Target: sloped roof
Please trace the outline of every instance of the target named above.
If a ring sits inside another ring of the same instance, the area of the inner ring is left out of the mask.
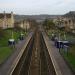
[[[9,13],[7,13],[5,14],[7,18],[10,18],[11,16],[11,14]],[[3,18],[4,17],[4,13],[0,13],[0,18]]]
[[[67,17],[71,17],[69,18],[75,17],[75,11],[70,11],[70,12],[62,16]]]
[[[0,18],[3,18],[4,16],[4,14],[0,13]]]

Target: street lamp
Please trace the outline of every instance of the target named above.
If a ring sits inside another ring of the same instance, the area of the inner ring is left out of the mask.
[[[8,45],[13,46],[15,46],[15,42],[14,38],[13,31],[11,33],[11,37],[8,41]]]

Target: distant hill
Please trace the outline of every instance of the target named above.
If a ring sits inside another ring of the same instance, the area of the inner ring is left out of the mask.
[[[19,21],[25,19],[31,19],[41,21],[47,19],[51,19],[61,17],[61,16],[70,18],[75,19],[75,11],[71,11],[63,15],[45,15],[47,14],[39,15],[14,15],[16,21]]]
[[[62,15],[14,15],[16,21],[22,20],[25,19],[29,19],[42,20],[49,19],[56,18]]]
[[[64,17],[75,18],[75,11],[69,11],[71,12],[65,14],[64,16],[63,14]]]

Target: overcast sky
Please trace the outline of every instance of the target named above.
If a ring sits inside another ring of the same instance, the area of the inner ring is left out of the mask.
[[[21,14],[30,15],[33,14],[31,15],[38,14],[64,14],[70,11],[75,11],[75,0],[0,0],[0,12],[6,11],[7,12],[11,12],[12,11],[16,14]]]

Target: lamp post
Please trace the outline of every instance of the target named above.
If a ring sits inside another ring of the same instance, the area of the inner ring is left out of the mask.
[[[60,39],[60,31],[59,33],[59,41],[58,39],[59,43],[59,53],[60,51],[60,42],[61,44]]]
[[[8,41],[8,45],[14,47],[15,47],[15,42],[14,38],[13,31],[11,31],[11,37]]]
[[[66,33],[64,31],[64,40],[68,40],[66,38]]]
[[[13,30],[11,34],[13,36],[10,38],[14,39]]]

